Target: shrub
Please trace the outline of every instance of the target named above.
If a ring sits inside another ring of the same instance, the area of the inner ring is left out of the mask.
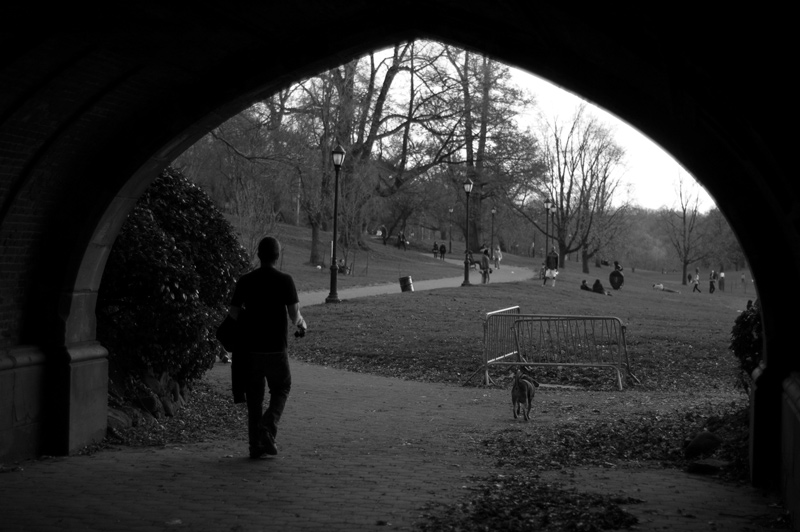
[[[731,340],[730,349],[739,362],[740,374],[740,382],[745,391],[749,392],[752,382],[752,373],[760,364],[762,357],[762,328],[758,300],[756,303],[750,306],[737,317],[731,332]]]
[[[224,315],[235,281],[249,266],[245,252],[238,242],[231,227],[206,194],[175,169],[167,168],[152,184],[129,215],[110,253],[99,292],[97,308],[97,336],[109,351],[110,376],[118,383],[129,382],[149,370],[157,376],[166,372],[180,382],[199,378],[211,365],[220,348],[214,336],[215,328]]]

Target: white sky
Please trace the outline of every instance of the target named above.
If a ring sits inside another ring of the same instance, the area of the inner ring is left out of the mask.
[[[666,152],[639,131],[612,114],[587,102],[590,111],[614,131],[614,135],[619,145],[626,149],[626,171],[621,180],[632,185],[632,201],[646,208],[657,209],[663,206],[676,207],[678,203],[676,191],[679,176],[683,176],[686,181],[696,186],[702,211],[712,208],[715,202],[689,173]],[[535,96],[539,109],[549,118],[557,116],[567,119],[571,117],[578,105],[584,100],[565,90],[543,79],[511,67],[515,82],[521,87],[526,88]]]

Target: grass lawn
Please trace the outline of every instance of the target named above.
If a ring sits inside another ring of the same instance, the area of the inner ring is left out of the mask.
[[[608,286],[609,268],[601,268],[588,275],[580,273],[578,264],[570,263],[561,272],[555,287],[543,287],[538,280],[451,288],[418,292],[398,292],[381,296],[348,300],[337,305],[323,305],[304,308],[303,312],[311,328],[304,339],[292,342],[291,353],[303,360],[350,369],[428,381],[460,383],[480,366],[482,349],[482,318],[490,311],[518,305],[523,313],[565,315],[615,316],[627,325],[626,339],[634,373],[642,381],[640,389],[694,391],[730,390],[736,381],[736,361],[728,350],[730,332],[737,315],[754,296],[752,286],[749,293],[728,291],[709,294],[706,287],[698,294],[656,272],[626,270],[625,285],[609,297],[579,290],[580,280],[600,278]],[[654,290],[652,284],[663,281],[681,293],[671,293]],[[603,371],[596,382],[598,386],[614,385],[609,371]],[[411,264],[406,272],[416,280],[423,276]],[[448,276],[457,277],[463,270],[446,268]],[[424,272],[430,272],[423,258],[417,259]],[[533,262],[529,259],[517,259],[520,263]]]

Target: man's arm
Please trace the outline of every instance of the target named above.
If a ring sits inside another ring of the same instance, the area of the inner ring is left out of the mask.
[[[293,304],[287,305],[287,308],[289,316],[293,325],[301,329],[307,329],[307,325],[299,310],[299,306],[298,302]]]

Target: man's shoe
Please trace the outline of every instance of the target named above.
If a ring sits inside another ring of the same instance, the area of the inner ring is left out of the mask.
[[[262,437],[261,446],[265,454],[272,455],[277,455],[278,452],[274,437],[266,430]]]

